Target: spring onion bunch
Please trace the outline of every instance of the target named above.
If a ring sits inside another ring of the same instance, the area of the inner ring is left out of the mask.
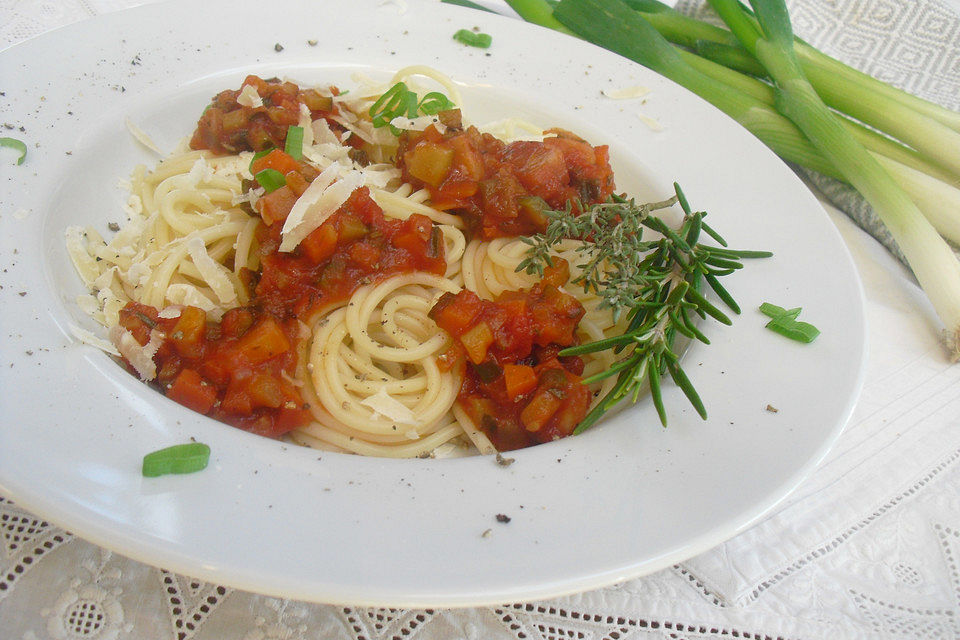
[[[753,13],[734,0],[709,0],[730,30],[687,17],[654,0],[562,0],[554,5],[546,0],[507,0],[524,19],[553,28],[556,21],[576,35],[633,60],[684,86],[731,116],[785,160],[846,182],[856,188],[887,226],[945,326],[945,340],[953,360],[960,358],[960,264],[947,240],[960,245],[960,114],[905,93],[836,61],[794,37],[784,0],[751,0]],[[537,18],[552,8],[548,21]]]

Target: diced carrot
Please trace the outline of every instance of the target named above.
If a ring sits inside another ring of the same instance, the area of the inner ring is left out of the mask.
[[[481,311],[482,301],[476,294],[468,290],[463,290],[456,294],[446,293],[440,298],[428,314],[440,327],[455,337],[462,335],[470,326]]]
[[[529,431],[539,431],[553,416],[561,407],[562,401],[552,390],[545,388],[540,388],[536,393],[527,406],[521,411],[520,419],[524,426]]]
[[[488,347],[494,342],[495,337],[489,325],[485,322],[481,322],[462,334],[460,340],[466,350],[468,356],[474,364],[479,364],[486,359]]]
[[[285,175],[290,172],[299,170],[300,164],[290,155],[279,149],[274,149],[265,155],[253,161],[250,168],[253,176],[265,169],[274,169]]]
[[[253,407],[263,407],[276,408],[280,407],[284,400],[281,387],[277,380],[268,374],[256,374],[249,382],[247,386],[247,393],[249,396]]]
[[[206,414],[211,410],[217,398],[217,391],[215,387],[206,384],[198,373],[191,369],[183,369],[176,377],[167,391],[166,395],[177,402],[201,414]]]
[[[170,334],[170,340],[175,350],[182,356],[189,358],[198,358],[202,356],[204,347],[203,340],[206,328],[206,314],[202,309],[192,306],[187,306],[182,309],[181,314]]]
[[[503,375],[507,393],[511,400],[515,400],[520,396],[536,388],[537,384],[537,376],[532,366],[525,365],[505,364],[503,367]]]
[[[245,333],[238,341],[237,348],[251,364],[258,364],[283,353],[291,348],[290,343],[280,326],[274,318],[267,316]]]
[[[317,265],[334,253],[338,239],[338,233],[334,225],[329,220],[309,234],[302,240],[299,246],[299,250],[312,262]]]

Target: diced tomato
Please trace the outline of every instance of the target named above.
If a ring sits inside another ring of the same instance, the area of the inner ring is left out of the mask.
[[[260,197],[256,202],[256,208],[265,224],[270,225],[284,221],[291,211],[299,196],[288,185],[284,185]]]
[[[175,378],[168,389],[166,395],[177,402],[201,414],[207,414],[212,408],[217,398],[217,389],[206,383],[197,372],[191,369],[183,369]]]
[[[290,342],[277,322],[273,317],[267,316],[245,333],[238,341],[237,348],[251,364],[258,364],[283,353],[291,348]]]
[[[265,155],[258,158],[252,162],[250,168],[251,172],[254,176],[261,171],[268,169],[274,169],[282,174],[286,174],[290,172],[297,172],[300,168],[300,163],[287,153],[279,149],[274,149]]]
[[[505,364],[503,367],[503,375],[507,393],[511,400],[515,400],[521,396],[535,389],[537,385],[537,375],[533,367],[526,365]]]

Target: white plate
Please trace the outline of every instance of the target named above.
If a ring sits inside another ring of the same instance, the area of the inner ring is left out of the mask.
[[[0,185],[0,351],[0,493],[84,538],[136,559],[203,579],[276,596],[354,605],[459,606],[547,597],[604,585],[659,569],[708,549],[737,533],[788,494],[826,453],[849,417],[862,379],[864,324],[860,284],[844,245],[817,202],[785,165],[725,116],[642,67],[576,40],[499,16],[433,3],[357,0],[336,6],[302,0],[271,2],[252,13],[233,2],[186,1],[105,15],[3,51],[3,118],[30,147],[26,163],[16,168],[5,152]],[[154,161],[124,130],[128,116],[166,149],[191,131],[208,98],[252,73],[349,86],[353,70],[381,76],[408,64],[430,64],[461,81],[473,121],[511,114],[573,129],[595,144],[610,144],[619,186],[644,196],[663,197],[675,179],[735,248],[767,248],[776,254],[725,280],[745,311],[730,328],[704,323],[713,345],[693,345],[684,362],[710,413],[703,422],[672,385],[664,391],[671,425],[663,430],[647,400],[575,438],[516,452],[513,466],[500,467],[490,458],[394,461],[316,452],[252,436],[192,413],[136,381],[107,356],[71,338],[69,324],[94,328],[73,303],[82,289],[63,248],[63,229],[70,224],[106,225],[122,218],[120,181],[136,163]],[[200,474],[144,480],[138,470],[143,453],[193,437],[212,445],[212,465]],[[803,306],[803,316],[823,330],[815,344],[802,346],[767,331],[757,305]],[[475,26],[494,36],[489,51],[465,47],[450,38],[457,29]],[[600,92],[639,85],[651,88],[645,101],[613,101]],[[658,119],[664,130],[653,131],[637,113]]]

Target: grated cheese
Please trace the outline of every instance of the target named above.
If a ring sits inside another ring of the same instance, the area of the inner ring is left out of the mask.
[[[132,333],[120,325],[116,325],[110,329],[110,339],[124,359],[132,366],[143,381],[153,380],[156,376],[156,365],[153,359],[163,341],[163,333],[154,329],[150,333],[150,338],[147,345],[140,345]]]
[[[245,106],[253,108],[259,108],[263,106],[263,100],[253,85],[244,85],[236,100],[236,102],[242,106]]]
[[[282,239],[279,250],[283,252],[292,252],[306,236],[316,229],[344,204],[352,192],[363,184],[363,174],[355,170],[348,169],[334,162],[318,176],[303,193],[293,206],[285,222],[281,233]]]
[[[646,87],[638,85],[621,89],[613,90],[606,89],[602,90],[602,94],[609,98],[617,100],[634,99],[642,97],[650,93],[650,89]]]
[[[187,238],[185,245],[191,259],[203,278],[223,305],[229,305],[237,300],[237,294],[227,274],[226,268],[211,258],[207,252],[206,245],[202,238],[194,233]]]
[[[414,426],[418,426],[419,422],[411,410],[389,394],[384,387],[380,387],[376,393],[360,401],[360,404],[368,407],[373,410],[375,416],[381,416],[396,423]],[[414,439],[419,438],[418,434]],[[409,438],[409,430],[407,434]]]
[[[69,328],[71,332],[80,342],[97,348],[111,355],[120,356],[120,354],[114,346],[110,342],[99,337],[87,330],[70,324]]]
[[[165,155],[164,154],[148,135],[128,118],[125,119],[126,127],[133,137],[141,144],[148,149],[161,156]]]

